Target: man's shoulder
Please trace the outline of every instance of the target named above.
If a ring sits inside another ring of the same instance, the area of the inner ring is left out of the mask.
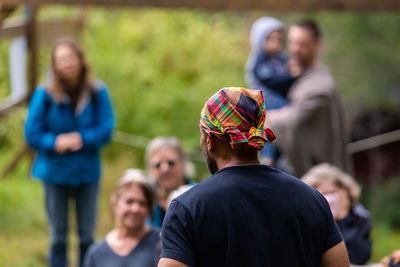
[[[332,75],[330,71],[326,66],[320,64],[316,66],[307,70],[304,74],[303,79],[308,80],[313,80],[317,79],[323,81],[327,82],[325,83],[330,83],[334,84],[334,80]]]
[[[322,65],[318,65],[318,66],[311,68],[304,72],[296,82],[291,90],[293,94],[297,96],[296,98],[303,98],[310,95],[320,94],[325,95],[329,95],[333,94],[336,90],[336,84],[333,77],[328,69]]]

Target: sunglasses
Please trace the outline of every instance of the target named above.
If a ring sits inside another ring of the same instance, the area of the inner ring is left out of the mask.
[[[165,161],[160,161],[150,164],[151,168],[157,169],[161,168],[161,167],[163,163],[167,163],[170,168],[171,166],[171,168],[175,166],[178,162],[179,161],[175,159],[169,159]]]

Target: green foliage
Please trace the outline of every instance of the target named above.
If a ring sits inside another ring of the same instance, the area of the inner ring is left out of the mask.
[[[323,23],[324,35],[324,39],[323,43],[324,47],[323,55],[325,60],[329,65],[337,81],[339,89],[348,107],[355,107],[360,109],[387,108],[397,108],[399,99],[392,97],[396,87],[399,87],[400,65],[400,51],[396,48],[398,41],[398,36],[400,19],[400,15],[380,14],[369,15],[361,14],[349,14],[351,13],[329,14],[324,13],[317,16]]]
[[[0,44],[0,57],[2,61],[0,65],[0,99],[7,96],[11,93],[10,89],[9,68],[9,41],[1,41]]]
[[[400,230],[400,211],[398,205],[400,202],[400,179],[392,179],[382,184],[378,185],[374,185],[373,188],[369,189],[369,198],[368,202],[371,213],[375,222],[383,224],[392,229]]]
[[[379,262],[383,257],[391,254],[395,250],[399,249],[400,239],[400,230],[394,230],[386,225],[385,223],[375,222],[374,221],[372,235],[373,244],[373,248],[371,257],[370,262]]]
[[[0,158],[7,155],[11,151],[9,150],[14,150],[21,146],[23,138],[22,131],[24,119],[26,114],[25,110],[20,110],[12,114],[12,116],[6,116],[1,118],[0,129],[0,149],[1,153]]]
[[[8,178],[0,178],[0,248],[0,266],[45,266],[45,259],[47,243],[47,226],[44,214],[44,205],[43,196],[40,184],[29,179],[27,174],[28,170],[29,162],[25,160],[19,164],[18,169],[11,174]],[[2,163],[10,161],[5,155],[11,156],[1,151],[0,154]],[[0,164],[1,170],[3,170],[3,164]]]
[[[175,135],[190,147],[198,147],[198,123],[200,110],[207,99],[221,87],[236,85],[244,86],[243,75],[243,63],[247,53],[242,48],[245,41],[243,21],[229,21],[224,15],[199,12],[150,10],[146,12],[139,10],[101,12],[96,10],[92,13],[82,41],[87,49],[89,59],[96,76],[108,82],[115,105],[118,129],[147,137],[154,137],[158,135]],[[105,28],[104,21],[109,22]]]
[[[221,12],[213,13],[181,9],[170,10],[152,9],[106,9],[96,8],[89,11],[80,41],[87,52],[87,56],[95,76],[105,81],[109,86],[114,103],[118,129],[151,138],[158,135],[176,135],[187,147],[198,148],[199,135],[197,123],[202,106],[207,99],[220,88],[226,86],[247,86],[244,80],[243,68],[249,51],[248,38],[248,31],[252,22],[258,17],[265,14],[260,12],[246,13]],[[323,62],[330,67],[335,77],[342,96],[348,109],[368,109],[378,107],[395,107],[397,103],[390,90],[397,86],[400,69],[400,53],[397,47],[400,15],[332,13],[306,14],[278,14],[270,14],[284,21],[287,28],[292,23],[305,16],[314,18],[320,22],[324,35],[322,54]],[[58,16],[69,16],[77,14],[77,8],[64,7],[58,8],[51,7],[42,9],[40,19]],[[49,61],[50,43],[40,49],[40,81],[44,81]],[[9,94],[8,63],[0,65],[0,97]],[[8,42],[0,41],[0,53],[7,58]]]
[[[376,184],[363,188],[361,201],[370,212],[372,217],[372,232],[371,237],[373,241],[373,248],[370,262],[378,262],[385,256],[389,255],[394,250],[399,249],[400,239],[400,213],[398,207],[399,200],[400,181],[398,176],[381,184]]]

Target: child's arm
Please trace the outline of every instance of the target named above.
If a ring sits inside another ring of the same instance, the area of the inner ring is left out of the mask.
[[[270,89],[274,90],[285,96],[286,96],[290,88],[296,79],[296,77],[292,77],[289,72],[289,71],[279,75],[271,75],[267,77],[260,75],[259,74],[255,68],[254,74],[257,79],[264,85]]]

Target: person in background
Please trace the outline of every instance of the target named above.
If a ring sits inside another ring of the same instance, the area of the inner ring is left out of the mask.
[[[170,193],[185,184],[195,184],[188,179],[186,174],[188,171],[188,164],[186,155],[179,141],[174,137],[165,137],[161,136],[153,139],[147,146],[145,154],[146,164],[148,168],[150,175],[156,182],[156,201],[154,210],[150,224],[155,227],[161,228],[165,213],[168,207],[167,200]]]
[[[335,167],[327,163],[323,163],[313,167],[302,177],[302,181],[319,191],[327,200],[330,206],[334,218],[337,223],[345,241],[346,247],[349,255],[350,263],[361,265],[366,264],[371,255],[372,243],[370,238],[371,226],[371,220],[369,212],[364,209],[362,205],[358,202],[360,194],[360,186],[356,183],[352,177]]]
[[[287,105],[286,97],[290,88],[298,75],[300,74],[300,69],[293,65],[289,69],[289,58],[282,52],[284,44],[284,29],[282,23],[277,19],[270,17],[262,17],[253,23],[250,34],[250,40],[251,50],[246,65],[246,79],[251,88],[262,90],[265,96],[266,106],[267,110],[271,110],[281,108]],[[275,145],[271,144],[266,144],[264,149],[260,153],[262,162],[269,165],[274,165],[279,155],[278,151]]]
[[[159,232],[150,226],[145,224],[145,220],[151,215],[155,198],[155,189],[153,184],[143,171],[135,169],[128,169],[117,182],[110,198],[110,204],[112,213],[115,223],[115,228],[107,234],[101,242],[93,244],[90,248],[85,259],[85,267],[98,267],[96,266],[109,267],[137,266],[144,267],[153,267],[157,265],[159,254],[160,239]]]
[[[291,88],[288,97],[288,105],[276,110],[267,110],[267,127],[274,130],[279,138],[276,144],[279,149],[287,158],[287,171],[298,177],[302,176],[312,166],[325,162],[331,163],[346,172],[351,173],[350,161],[346,149],[348,138],[345,126],[344,113],[334,80],[328,70],[319,63],[318,56],[322,40],[321,31],[317,23],[311,20],[303,20],[291,26],[288,35],[288,43],[291,61],[300,66],[301,74]]]
[[[190,184],[186,184],[181,186],[175,190],[172,191],[169,195],[167,199],[167,207],[169,207],[169,206],[173,199],[174,199],[182,194],[194,186]]]
[[[382,264],[381,267],[400,267],[400,249],[396,250],[394,250],[389,256],[385,256],[380,262]]]
[[[168,208],[162,227],[162,249],[158,267],[182,267],[186,266],[207,267],[240,267],[244,266],[259,267],[269,266],[280,267],[321,267],[349,267],[348,258],[343,240],[333,219],[328,203],[322,195],[302,182],[298,179],[268,165],[260,164],[257,152],[263,148],[265,142],[272,142],[276,139],[272,130],[264,129],[265,113],[265,105],[263,95],[260,90],[250,90],[236,87],[222,88],[207,101],[201,113],[200,124],[200,146],[212,176],[204,180],[173,200]]]
[[[36,155],[32,170],[32,176],[42,181],[44,189],[47,216],[50,228],[50,241],[49,262],[50,266],[62,267],[67,265],[68,209],[72,198],[76,209],[79,240],[79,258],[81,267],[85,253],[88,247],[92,244],[96,215],[96,206],[101,173],[100,166],[100,150],[111,138],[114,122],[113,113],[107,87],[104,83],[93,79],[81,48],[74,41],[65,39],[55,43],[51,55],[51,68],[49,78],[47,83],[36,88],[30,102],[25,127],[25,138],[30,147],[36,151]]]

